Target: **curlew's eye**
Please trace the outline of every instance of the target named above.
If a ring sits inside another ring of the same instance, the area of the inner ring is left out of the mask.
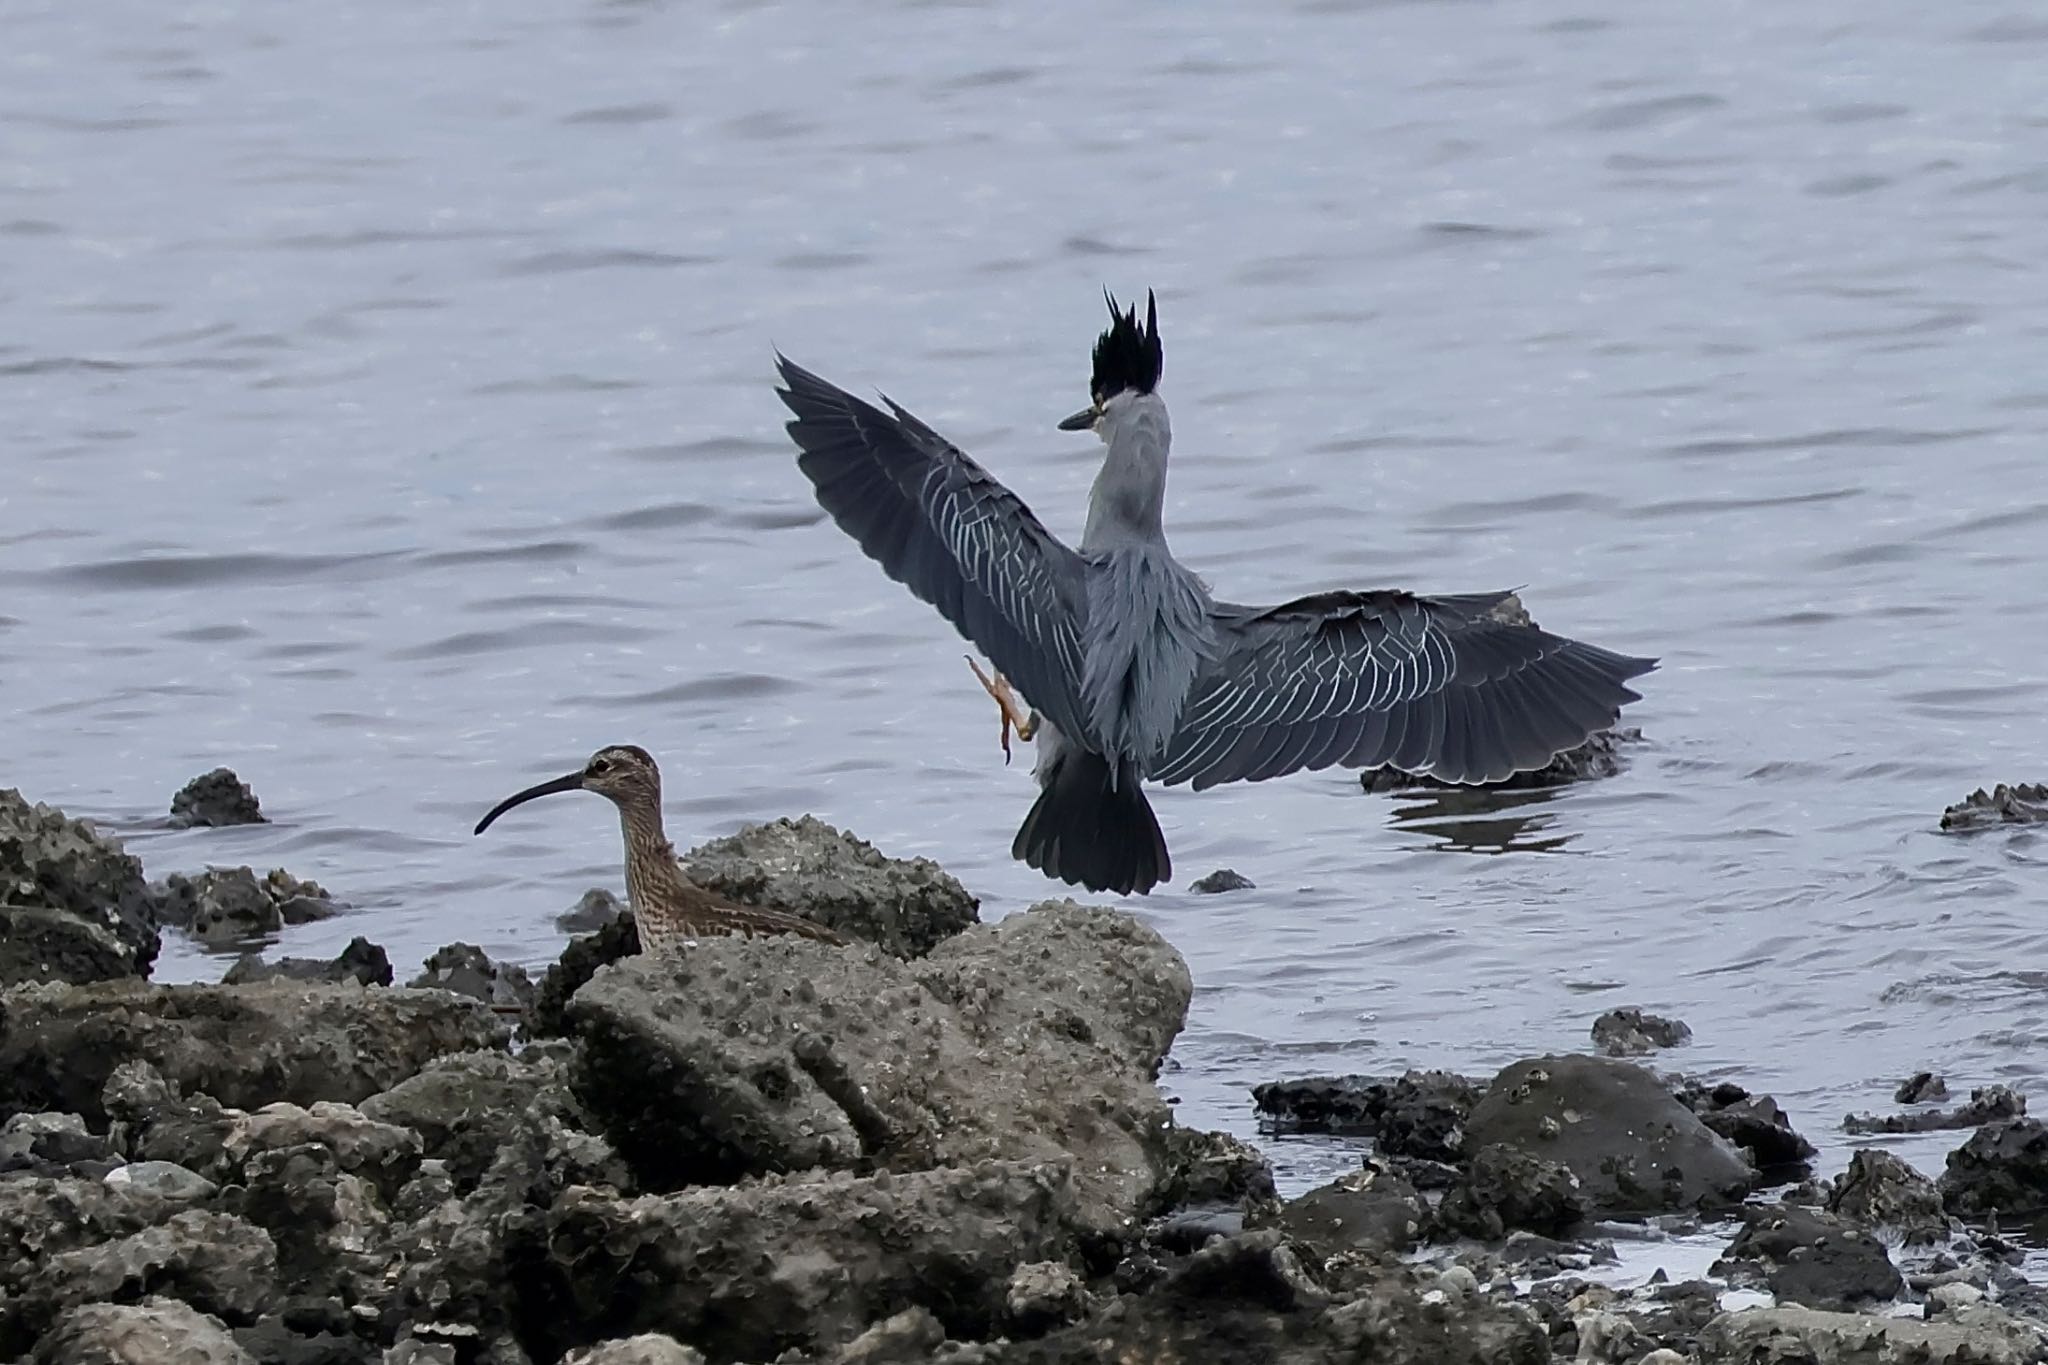
[[[601,775],[609,771],[613,766],[612,761],[606,758],[600,757],[592,760],[588,765],[587,772],[592,775]]]

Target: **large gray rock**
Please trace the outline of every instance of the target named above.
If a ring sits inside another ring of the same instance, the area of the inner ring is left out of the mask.
[[[1948,1235],[1951,1225],[1935,1183],[1890,1152],[1870,1147],[1853,1152],[1848,1169],[1835,1178],[1825,1200],[1827,1209],[1852,1223],[1884,1232],[1910,1245],[1932,1243]]]
[[[174,1300],[154,1296],[134,1304],[90,1304],[71,1310],[36,1346],[33,1365],[255,1365],[254,1359],[237,1343],[220,1320]]]
[[[179,1206],[133,1189],[111,1187],[101,1181],[68,1177],[13,1176],[0,1180],[0,1303],[18,1300],[32,1277],[40,1267],[76,1250],[140,1232],[177,1212]],[[0,1340],[0,1357],[8,1357],[24,1348],[26,1343]],[[10,1320],[7,1314],[0,1314],[0,1325]]]
[[[1799,1362],[1803,1365],[2021,1365],[2041,1359],[2039,1331],[1990,1310],[1971,1321],[1930,1321],[1788,1307],[1725,1312],[1709,1322],[1699,1337],[1701,1365],[1759,1365],[1763,1362]]]
[[[1127,915],[1052,902],[951,938],[920,962],[790,939],[706,940],[676,963],[631,959],[601,971],[575,998],[570,1013],[582,1042],[575,1078],[577,1094],[651,1186],[659,1188],[812,1167],[910,1170],[998,1158],[1031,1161],[1071,1157],[1083,1202],[1104,1235],[1121,1237],[1154,1200],[1171,1167],[1165,1136],[1170,1116],[1154,1085],[1157,1068],[1185,1016],[1191,982],[1180,956],[1154,932]]]
[[[159,947],[141,862],[125,852],[119,841],[46,805],[29,803],[14,789],[0,789],[0,910],[0,930],[0,986],[51,980],[95,980],[146,975]],[[21,913],[40,910],[55,914]]]
[[[1728,1207],[1740,1202],[1754,1183],[1755,1173],[1738,1151],[1671,1096],[1652,1073],[1624,1061],[1586,1056],[1552,1056],[1515,1063],[1499,1073],[1466,1122],[1466,1142],[1473,1150],[1496,1142],[1566,1166],[1577,1177],[1589,1212],[1631,1213]]]
[[[2048,1205],[2048,1124],[2038,1119],[2023,1117],[1996,1121],[1979,1128],[1962,1146],[1949,1154],[1939,1187],[1948,1211],[1966,1217],[2000,1213],[2029,1213]]]
[[[437,1055],[504,1046],[509,1031],[482,1003],[434,990],[368,990],[353,986],[275,981],[239,986],[153,986],[129,981],[21,988],[0,996],[0,1114],[39,1110],[69,1111],[100,1122],[102,1090],[118,1065],[145,1060],[185,1092],[201,1092],[234,1107],[253,1109],[281,1100],[304,1104],[327,1100],[355,1103],[416,1073]]]
[[[866,842],[807,815],[748,827],[733,836],[708,842],[683,856],[685,872],[694,882],[743,904],[795,909],[853,940],[874,943],[898,957],[919,956],[978,920],[978,901],[937,864],[922,858],[904,860],[887,857]]]
[[[420,1073],[363,1102],[363,1115],[419,1133],[430,1156],[442,1162],[456,1194],[474,1189],[519,1132],[537,1125],[564,1136],[595,1127],[570,1092],[567,1067],[559,1060],[530,1051],[519,1057],[493,1052],[468,1053],[439,1058]],[[621,1162],[606,1183],[627,1184],[630,1176]],[[586,1158],[602,1168],[611,1158],[593,1146]],[[588,1136],[589,1143],[600,1144],[602,1139]]]
[[[912,1305],[926,1307],[957,1335],[988,1336],[1004,1318],[1010,1276],[1022,1265],[1068,1259],[1074,1248],[1075,1191],[1061,1166],[989,1161],[969,1167],[857,1178],[846,1175],[769,1180],[628,1199],[592,1190],[567,1191],[547,1213],[547,1257],[554,1290],[571,1309],[548,1325],[564,1335],[556,1349],[622,1335],[657,1331],[697,1345],[717,1360],[766,1360],[790,1348],[815,1352],[850,1341],[870,1324]]]
[[[276,1251],[270,1238],[261,1229],[232,1216],[190,1209],[126,1236],[57,1253],[41,1262],[16,1295],[7,1336],[23,1335],[32,1340],[71,1309],[92,1303],[131,1302],[151,1292],[173,1298],[233,1323],[253,1322],[276,1297]],[[0,1344],[18,1349],[27,1343],[17,1337]]]

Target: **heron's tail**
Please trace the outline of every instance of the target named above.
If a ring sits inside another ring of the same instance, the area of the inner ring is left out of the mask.
[[[1141,787],[1138,771],[1126,762],[1114,774],[1106,757],[1075,747],[1062,752],[1044,781],[1041,794],[1018,831],[1012,847],[1013,856],[1052,877],[1097,891],[1146,893],[1171,874],[1171,862],[1163,834]]]

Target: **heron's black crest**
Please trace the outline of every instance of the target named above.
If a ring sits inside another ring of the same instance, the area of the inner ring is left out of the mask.
[[[1120,313],[1115,297],[1105,294],[1112,320],[1110,327],[1102,333],[1094,348],[1091,395],[1099,403],[1124,390],[1147,394],[1155,389],[1163,368],[1163,352],[1157,329],[1156,301],[1148,289],[1146,323],[1142,329],[1138,326],[1135,305]]]

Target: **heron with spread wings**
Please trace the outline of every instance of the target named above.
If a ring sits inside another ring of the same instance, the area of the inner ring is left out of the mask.
[[[1022,501],[967,455],[885,396],[879,409],[777,355],[790,432],[820,504],[883,570],[933,606],[992,661],[997,675],[983,680],[1004,710],[1004,724],[1037,741],[1039,796],[1015,837],[1012,854],[1047,875],[1097,891],[1146,892],[1171,874],[1170,853],[1141,785],[1265,780],[1302,769],[1390,766],[1456,783],[1488,783],[1536,767],[1616,722],[1621,707],[1639,696],[1625,684],[1656,664],[1486,616],[1508,593],[1424,597],[1397,590],[1321,592],[1268,608],[1221,603],[1168,550],[1161,514],[1172,432],[1158,386],[1164,359],[1151,295],[1144,324],[1110,298],[1111,324],[1094,347],[1090,406],[1059,423],[1063,430],[1094,430],[1106,447],[1078,548],[1054,538]]]

